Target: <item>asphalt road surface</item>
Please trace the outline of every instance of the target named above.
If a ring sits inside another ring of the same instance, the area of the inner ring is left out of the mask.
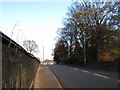
[[[110,71],[97,69],[83,67],[79,67],[64,65],[50,65],[47,67],[49,67],[56,77],[60,83],[63,88],[119,88],[120,80],[118,80],[118,74],[119,73]]]

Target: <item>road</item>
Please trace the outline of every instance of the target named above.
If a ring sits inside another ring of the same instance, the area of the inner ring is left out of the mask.
[[[119,84],[120,84],[120,80],[118,80],[118,75],[117,71],[116,73],[111,71],[103,70],[88,68],[83,67],[79,67],[64,65],[50,65],[48,66],[55,75],[58,80],[63,88],[118,88]]]

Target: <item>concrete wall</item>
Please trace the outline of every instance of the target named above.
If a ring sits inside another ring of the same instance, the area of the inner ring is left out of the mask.
[[[30,85],[37,71],[37,69],[40,63],[40,61],[32,55],[28,53],[20,46],[9,38],[7,36],[3,35],[2,36],[2,88],[29,88]]]
[[[2,89],[2,39],[0,35],[0,90]],[[0,34],[1,35],[1,34]]]

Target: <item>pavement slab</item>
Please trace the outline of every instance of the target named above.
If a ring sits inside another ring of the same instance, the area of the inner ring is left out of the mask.
[[[61,88],[62,89],[61,85],[60,84],[52,72],[48,67],[44,65],[40,65],[37,71],[34,81],[32,83],[32,88]]]

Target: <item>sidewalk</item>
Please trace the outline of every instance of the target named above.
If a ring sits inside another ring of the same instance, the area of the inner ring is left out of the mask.
[[[32,83],[31,87],[34,88],[62,88],[58,81],[54,75],[48,67],[43,65],[40,65],[37,71],[34,81]]]

